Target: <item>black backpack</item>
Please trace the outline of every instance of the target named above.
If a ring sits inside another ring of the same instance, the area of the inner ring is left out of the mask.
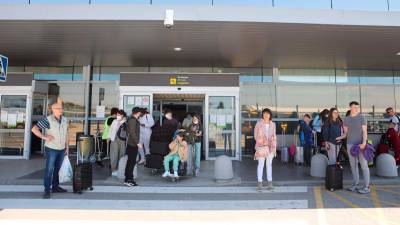
[[[123,141],[126,141],[128,136],[127,127],[126,121],[125,123],[121,124],[117,132],[117,134],[116,134],[119,139]]]

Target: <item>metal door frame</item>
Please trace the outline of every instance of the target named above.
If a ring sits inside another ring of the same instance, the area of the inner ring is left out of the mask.
[[[124,106],[123,97],[126,95],[146,95],[150,96],[150,114],[154,113],[153,112],[153,94],[202,94],[205,96],[203,109],[204,113],[204,132],[203,145],[205,149],[206,156],[206,160],[214,160],[216,157],[209,157],[209,140],[208,135],[209,113],[209,97],[220,96],[226,96],[235,97],[235,108],[236,112],[235,115],[236,119],[235,124],[235,142],[236,152],[235,157],[231,157],[232,160],[240,160],[241,149],[240,140],[240,121],[239,100],[240,92],[239,94],[240,87],[207,87],[165,86],[120,86],[119,100],[119,104],[121,108]]]

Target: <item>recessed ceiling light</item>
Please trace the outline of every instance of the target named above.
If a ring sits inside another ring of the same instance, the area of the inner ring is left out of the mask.
[[[400,56],[400,52],[399,52],[395,55]]]
[[[178,47],[175,47],[174,50],[175,51],[180,52],[178,51],[182,51],[182,48]]]

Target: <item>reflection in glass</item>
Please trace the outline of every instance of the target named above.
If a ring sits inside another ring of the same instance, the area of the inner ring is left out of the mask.
[[[79,117],[83,118],[85,115],[85,98],[84,100],[85,87],[84,83],[78,82],[65,82],[60,81],[60,82],[50,83],[48,84],[59,88],[54,88],[54,92],[49,94],[49,104],[56,99],[58,95],[64,102],[63,109],[63,115],[69,118],[74,118]],[[51,113],[50,110],[47,111]]]
[[[333,9],[355,10],[359,10],[378,11],[387,11],[388,7],[387,0],[332,0]]]
[[[1,95],[0,114],[0,155],[5,155],[22,156],[23,154],[24,145],[26,113],[27,96],[23,95]]]
[[[24,129],[25,127],[26,113],[26,109],[27,97],[24,95],[2,95],[1,97],[0,114],[0,118],[1,124],[0,129]]]
[[[274,0],[274,7],[279,7],[298,8],[311,8],[326,9],[330,9],[331,7],[331,0]]]
[[[277,103],[278,117],[289,118],[297,118],[307,113],[312,114],[317,113],[321,111],[326,108],[328,109],[336,105],[336,87],[332,85],[332,86],[325,85],[323,86],[313,86],[303,85],[299,86],[291,85],[281,85],[277,87]]]
[[[315,83],[313,82],[324,83],[334,83],[335,81],[335,71],[332,69],[280,69],[279,72],[279,80],[283,81],[294,82],[304,82],[311,83],[309,82]]]
[[[361,86],[361,105],[362,113],[369,119],[373,118],[376,119],[382,119],[386,116],[385,111],[386,108],[393,105],[395,101],[394,96],[394,91],[393,86]]]
[[[235,157],[236,155],[235,136],[236,132],[235,125],[236,118],[235,117],[235,97],[227,96],[220,96],[216,97],[212,96],[213,97],[209,97],[209,123],[208,127],[209,145],[209,157],[216,157],[220,155],[226,155],[231,157]]]
[[[369,84],[392,84],[393,82],[393,71],[389,70],[382,71],[378,70],[361,70],[360,72],[359,70],[360,76],[360,83]]]
[[[33,72],[34,74],[34,79],[37,80],[73,80],[73,67],[26,67],[26,71],[29,72]]]
[[[243,84],[240,88],[241,114],[242,118],[260,118],[261,112],[264,108],[270,108],[273,112],[273,116],[275,116],[276,107],[275,98],[275,87],[272,85],[248,84]]]
[[[360,102],[360,90],[358,86],[337,86],[337,107],[342,118],[346,115],[347,110],[349,110],[349,104],[351,101],[355,101]]]
[[[358,70],[351,70],[337,69],[336,72],[336,82],[339,83],[347,83],[358,84],[360,81],[360,71]]]
[[[400,84],[400,71],[394,71],[394,83],[396,84]]]
[[[114,82],[93,82],[92,85],[92,96],[91,113],[91,117],[96,117],[96,106],[105,106],[105,117],[109,116],[111,108],[113,107],[117,107],[118,109],[118,87],[116,83]]]
[[[262,68],[213,68],[213,71],[216,73],[239,73],[240,75],[240,81],[244,83],[261,83],[263,78],[262,77]]]

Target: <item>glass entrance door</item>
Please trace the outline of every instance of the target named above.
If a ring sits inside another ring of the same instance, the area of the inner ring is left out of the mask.
[[[222,155],[226,155],[234,159],[239,159],[239,153],[238,126],[238,96],[208,96],[206,104],[207,106],[206,111],[207,119],[206,123],[207,129],[207,135],[208,139],[207,142],[208,146],[207,159],[212,159],[218,156]]]
[[[26,129],[27,123],[28,107],[28,99],[27,95],[6,95],[0,93],[0,156],[12,156],[23,157],[26,144]]]

